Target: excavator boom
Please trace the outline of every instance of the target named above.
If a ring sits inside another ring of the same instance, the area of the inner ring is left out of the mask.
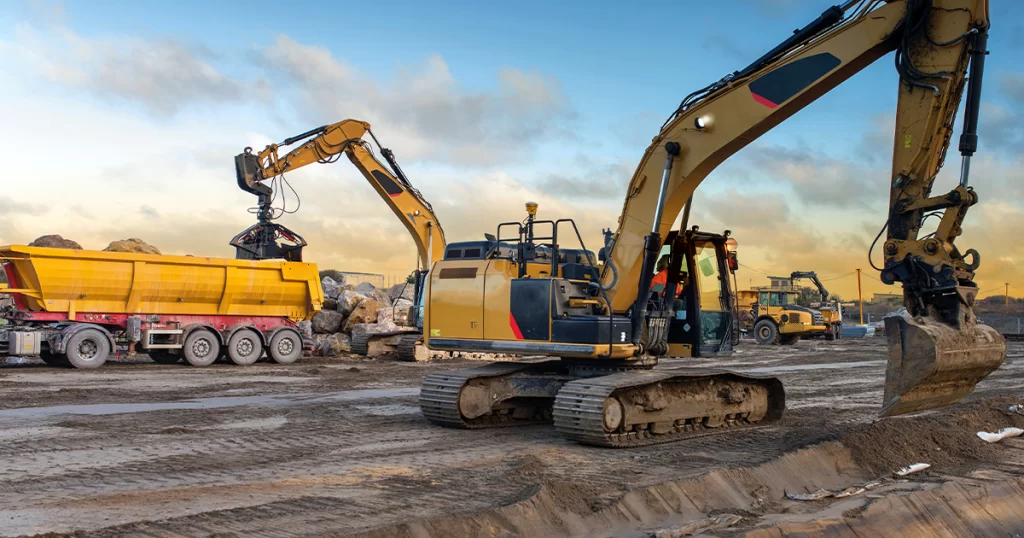
[[[629,185],[618,228],[605,248],[609,261],[602,276],[614,313],[632,312],[634,340],[640,339],[647,291],[662,241],[701,182],[724,160],[884,55],[894,53],[900,80],[888,214],[881,277],[885,283],[902,282],[910,318],[895,320],[889,334],[891,352],[883,412],[889,416],[953,403],[971,391],[977,382],[1003,362],[1006,345],[996,331],[977,322],[972,307],[977,288],[973,281],[979,258],[973,250],[962,253],[954,243],[968,208],[978,200],[969,184],[970,158],[976,148],[978,108],[989,19],[987,0],[852,0],[828,9],[817,19],[747,67],[687,96],[647,149]],[[960,150],[963,156],[960,184],[947,194],[935,196],[930,192],[952,136],[953,121],[965,87],[967,91],[967,110]],[[942,215],[936,233],[918,237],[924,217],[930,214]]]

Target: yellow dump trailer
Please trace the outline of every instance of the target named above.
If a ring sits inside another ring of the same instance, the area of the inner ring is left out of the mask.
[[[320,308],[324,298],[315,264],[274,260],[261,261],[61,249],[14,245],[0,247],[0,258],[16,305],[3,313],[9,323],[0,333],[0,353],[39,356],[51,364],[67,364],[78,368],[100,366],[112,352],[147,352],[156,362],[177,362],[182,359],[198,367],[210,364],[223,354],[237,364],[251,364],[265,354],[280,363],[295,362],[310,346],[297,323],[310,317]]]

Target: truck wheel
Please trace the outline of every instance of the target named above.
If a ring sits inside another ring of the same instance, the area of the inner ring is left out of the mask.
[[[238,365],[250,365],[256,362],[263,354],[263,347],[259,335],[254,331],[250,329],[241,329],[234,332],[228,341],[227,350],[229,359],[234,363]]]
[[[782,335],[779,342],[783,345],[795,345],[799,341],[800,337],[799,335]]]
[[[74,369],[86,369],[97,368],[105,363],[111,351],[110,341],[104,333],[97,329],[87,328],[76,333],[66,342],[66,354],[67,360]]]
[[[824,333],[824,337],[826,341],[832,341],[836,339],[836,328],[834,327],[830,327],[829,330]]]
[[[298,333],[291,330],[279,330],[271,339],[269,343],[268,353],[273,360],[279,364],[291,364],[297,361],[302,355],[302,340]]]
[[[220,345],[214,333],[206,329],[195,329],[186,338],[182,351],[182,355],[190,365],[198,367],[205,367],[215,362],[220,353]]]
[[[764,319],[756,323],[754,327],[754,338],[757,343],[763,345],[773,345],[779,343],[779,333],[777,325],[771,320]]]
[[[150,351],[148,354],[151,360],[159,364],[163,364],[167,365],[171,364],[175,364],[181,361],[182,357],[180,355],[165,351]]]

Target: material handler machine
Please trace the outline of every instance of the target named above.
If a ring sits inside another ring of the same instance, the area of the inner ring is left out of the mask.
[[[236,258],[260,260],[278,258],[289,260],[301,260],[302,250],[307,243],[300,235],[275,222],[281,211],[273,207],[275,194],[286,186],[285,174],[310,164],[334,164],[343,152],[403,223],[415,242],[418,254],[418,267],[414,274],[414,305],[404,326],[394,331],[371,334],[354,334],[352,338],[352,352],[361,355],[395,354],[401,360],[415,360],[427,350],[422,347],[420,306],[425,278],[432,264],[441,259],[447,246],[443,231],[431,206],[405,175],[390,149],[382,147],[372,132],[369,123],[349,119],[319,127],[268,146],[257,154],[249,147],[235,157],[236,176],[239,187],[258,196],[257,223],[235,236],[229,243],[236,248]],[[370,143],[362,138],[368,134],[389,166],[378,160]],[[282,156],[278,152],[279,148],[303,141],[302,145]]]

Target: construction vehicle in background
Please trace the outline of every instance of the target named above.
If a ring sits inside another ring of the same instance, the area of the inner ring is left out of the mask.
[[[841,338],[841,333],[843,314],[842,305],[839,300],[831,296],[814,271],[796,271],[791,273],[790,278],[791,282],[803,279],[811,280],[819,294],[819,300],[810,302],[807,306],[821,314],[823,324],[828,330],[821,335],[827,340],[833,340]]]
[[[773,290],[761,289],[758,293],[758,300],[750,307],[754,317],[752,330],[755,341],[762,345],[793,345],[802,338],[825,334],[832,335],[830,328],[825,325],[822,313],[815,309],[797,304],[800,293],[795,290]]]
[[[761,288],[756,290],[757,298],[751,306],[752,328],[754,338],[757,343],[763,345],[781,344],[786,345],[793,345],[802,338],[823,337],[827,340],[833,340],[840,337],[841,325],[841,307],[834,301],[828,302],[829,295],[815,272],[793,272],[789,277],[789,285],[784,289],[771,289]],[[818,289],[821,299],[806,306],[798,304],[800,293],[794,286],[794,280],[810,279]],[[774,279],[782,279],[782,277],[770,277]]]
[[[652,369],[660,357],[727,353],[729,290],[724,250],[717,240],[687,225],[693,193],[709,173],[727,158],[884,55],[894,52],[900,77],[888,215],[884,227],[882,282],[902,282],[909,317],[886,318],[890,352],[881,415],[891,416],[952,404],[971,392],[976,383],[1002,363],[1007,351],[1001,334],[978,322],[973,310],[979,254],[955,246],[966,211],[979,199],[969,184],[971,156],[976,152],[981,83],[989,25],[987,0],[851,0],[835,6],[746,67],[688,95],[660,129],[631,178],[616,232],[608,234],[598,278],[593,263],[559,263],[560,238],[580,236],[572,219],[536,220],[534,207],[526,221],[500,224],[482,260],[439,260],[430,271],[425,298],[424,334],[430,349],[549,355],[558,359],[540,362],[495,363],[477,368],[432,374],[425,379],[419,401],[424,416],[438,424],[468,429],[552,421],[557,431],[571,439],[594,445],[627,447],[679,440],[717,428],[764,425],[780,418],[785,407],[783,386],[778,379],[724,371]],[[934,197],[930,191],[948,148],[957,108],[966,89],[965,123],[959,147],[963,159],[959,185]],[[665,252],[671,259],[663,292],[651,293],[655,264]],[[552,254],[546,277],[528,274],[541,245]],[[942,214],[936,231],[920,235],[925,215]],[[675,69],[675,57],[665,55],[666,69]],[[671,230],[681,211],[682,227]]]
[[[282,209],[273,207],[274,198],[288,185],[285,174],[313,163],[334,164],[343,152],[384,200],[410,233],[418,251],[418,266],[413,275],[414,299],[410,314],[398,330],[373,334],[352,334],[352,353],[368,356],[392,353],[402,360],[415,360],[424,356],[427,350],[422,346],[421,315],[422,293],[426,275],[433,264],[442,258],[447,246],[443,231],[430,205],[404,174],[390,149],[382,147],[372,131],[369,123],[349,119],[323,126],[286,139],[279,144],[271,144],[257,154],[249,146],[234,159],[239,188],[258,196],[257,223],[235,236],[230,243],[236,250],[236,257],[243,259],[270,259],[301,260],[302,250],[307,243],[300,235],[273,221],[281,215]],[[368,134],[389,166],[378,160],[370,143],[362,138]],[[284,155],[279,155],[279,148],[304,141],[302,145]]]
[[[7,325],[0,325],[0,355],[39,357],[49,365],[97,369],[112,355],[146,353],[155,362],[169,365],[183,360],[193,366],[209,366],[222,356],[239,365],[251,365],[265,355],[276,362],[287,365],[312,352],[313,342],[303,336],[298,322],[309,319],[324,303],[317,270],[313,264],[289,261],[253,261],[200,257],[127,253],[13,245],[0,247],[0,261],[10,287],[2,290],[13,298],[13,304],[0,309]]]

